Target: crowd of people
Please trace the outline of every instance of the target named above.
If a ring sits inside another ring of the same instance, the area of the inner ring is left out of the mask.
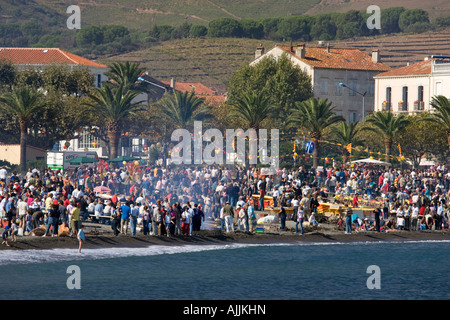
[[[146,166],[130,175],[126,166],[99,172],[95,167],[80,167],[73,170],[30,169],[23,175],[0,168],[0,212],[3,229],[3,243],[8,244],[7,239],[10,235],[15,242],[18,235],[32,234],[38,228],[45,229],[43,236],[57,236],[62,228],[67,228],[69,236],[77,237],[83,221],[91,221],[111,226],[113,234],[136,235],[139,225],[144,235],[169,236],[197,234],[206,218],[220,222],[220,229],[230,232],[235,231],[235,224],[239,230],[255,232],[257,220],[256,211],[264,211],[268,205],[280,209],[276,212],[280,222],[280,229],[286,229],[286,219],[295,220],[295,232],[303,235],[303,220],[313,225],[319,224],[319,200],[340,202],[345,206],[343,216],[336,223],[348,233],[361,230],[369,231],[441,229],[449,226],[450,182],[450,171],[443,165],[422,170],[387,169],[383,167],[311,168],[280,169],[274,175],[262,175],[261,169],[253,168],[217,166],[185,167],[178,166],[158,167]],[[362,199],[376,202],[373,213],[374,219],[357,217],[352,211],[359,207]],[[103,191],[97,192],[95,187],[104,187]]]

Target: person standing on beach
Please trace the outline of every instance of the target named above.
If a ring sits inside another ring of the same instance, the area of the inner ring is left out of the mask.
[[[80,216],[80,212],[81,204],[79,201],[76,203],[76,207],[72,210],[71,219],[71,226],[72,230],[71,237],[73,237],[77,235],[79,228]]]
[[[304,212],[302,208],[300,207],[299,207],[296,214],[297,214],[297,219],[295,227],[295,233],[298,234],[298,225],[300,225],[300,234],[303,235],[304,233],[303,226],[304,216]]]
[[[345,221],[346,225],[346,230],[345,234],[351,234],[352,232],[352,216],[353,212],[351,208],[347,204],[344,205],[345,209],[346,219]]]
[[[374,210],[375,224],[375,230],[378,232],[380,232],[380,218],[382,214],[381,210],[380,208],[376,208],[378,209]]]
[[[131,211],[131,209],[128,202],[122,202],[121,208],[122,212],[121,219],[121,233],[126,235],[128,230],[129,219]]]
[[[136,205],[131,205],[130,216],[130,226],[132,235],[135,236],[136,234],[137,225],[137,221],[139,214],[139,207]]]
[[[85,226],[81,225],[79,230],[77,234],[77,238],[79,242],[78,254],[79,253],[81,253],[81,249],[83,244],[85,240],[85,237],[83,229],[84,227]]]
[[[231,231],[234,232],[234,210],[233,208],[228,201],[227,201],[223,209],[223,213],[225,222],[226,230],[227,233]]]

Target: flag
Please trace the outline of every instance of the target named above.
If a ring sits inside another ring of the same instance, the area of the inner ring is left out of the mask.
[[[351,152],[351,146],[352,144],[351,143],[344,148],[347,150],[350,154]]]
[[[295,153],[296,145],[296,141],[294,140],[293,152]]]
[[[398,144],[399,154],[401,154],[402,153],[400,143]]]

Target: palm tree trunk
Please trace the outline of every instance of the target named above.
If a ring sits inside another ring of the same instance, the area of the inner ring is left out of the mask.
[[[117,125],[111,125],[108,129],[109,146],[110,152],[110,159],[115,159],[118,155],[118,146],[121,132]]]
[[[385,139],[385,161],[389,163],[391,162],[390,159],[392,144],[392,140],[390,139]]]
[[[450,131],[448,131],[447,134],[448,143],[449,149],[450,151]]]
[[[313,157],[313,168],[317,168],[319,164],[320,156],[321,155],[319,141],[321,137],[321,135],[317,133],[312,133],[311,136],[311,140],[314,144],[314,150],[312,155]]]
[[[26,172],[27,168],[26,167],[26,158],[27,138],[27,123],[25,120],[21,119],[19,120],[20,128],[20,167],[22,172]]]

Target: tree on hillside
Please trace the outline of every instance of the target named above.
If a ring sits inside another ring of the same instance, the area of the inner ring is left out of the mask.
[[[383,34],[396,33],[400,32],[401,31],[399,25],[399,18],[402,13],[406,10],[404,7],[391,7],[393,8],[382,9],[381,12],[380,22],[381,24],[381,31]]]
[[[406,32],[422,32],[428,30],[430,27],[430,23],[429,19],[428,14],[425,10],[419,9],[409,9],[411,10],[406,10],[400,14],[398,22],[399,27],[401,31]]]
[[[241,37],[243,32],[242,25],[238,20],[231,18],[219,18],[210,21],[208,27],[208,35],[211,37]]]
[[[309,133],[309,137],[315,146],[313,153],[313,167],[317,169],[321,154],[320,145],[320,141],[326,129],[327,129],[334,124],[345,120],[342,116],[336,115],[332,106],[332,103],[325,99],[311,98],[302,102],[296,102],[295,106],[292,110],[287,123],[288,127],[302,128]]]
[[[309,16],[300,16],[298,17],[294,17],[286,18],[281,21],[278,26],[278,32],[281,36],[287,40],[294,41],[310,41],[311,39],[310,34],[310,30],[313,18]]]

